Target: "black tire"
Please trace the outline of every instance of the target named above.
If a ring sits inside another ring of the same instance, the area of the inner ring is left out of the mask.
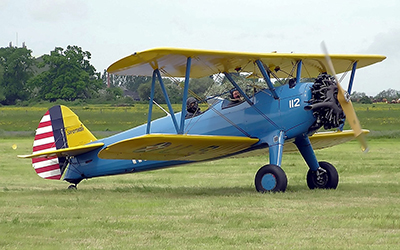
[[[309,170],[307,174],[307,184],[310,189],[336,189],[338,185],[339,181],[339,176],[337,171],[335,167],[331,164],[327,162],[319,162],[320,169],[316,171]]]
[[[69,187],[68,185],[68,190],[77,190],[77,186],[75,185],[70,185]]]
[[[255,186],[257,191],[262,193],[267,192],[285,192],[287,185],[287,178],[285,173],[279,166],[271,164],[269,164],[260,168],[256,174],[255,179]]]

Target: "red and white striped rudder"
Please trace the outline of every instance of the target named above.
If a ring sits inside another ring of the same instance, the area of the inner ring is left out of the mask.
[[[51,112],[47,111],[40,121],[34,140],[33,147],[33,154],[38,153],[44,151],[53,150],[57,149],[56,146],[53,130],[50,113]],[[50,157],[42,157],[32,158],[32,164],[37,174],[41,177],[47,179],[60,179],[61,175],[60,162],[58,156],[52,156]]]

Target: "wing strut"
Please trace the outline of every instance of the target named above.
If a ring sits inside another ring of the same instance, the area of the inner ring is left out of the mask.
[[[191,64],[191,57],[188,57],[187,59],[186,70],[185,79],[183,96],[182,103],[182,110],[181,117],[180,126],[178,134],[183,134],[184,130],[184,126],[186,113],[186,102],[188,95],[189,87],[189,83]]]
[[[160,72],[158,68],[153,71],[152,80],[150,100],[149,106],[148,119],[146,131],[146,135],[150,133],[151,120],[152,114],[152,108],[154,99],[155,83],[156,78],[157,78],[163,92],[165,100],[166,100],[171,117],[177,133],[179,134],[183,134],[186,111],[186,100],[188,95],[189,87],[189,83],[191,64],[191,57],[188,57],[187,59],[185,79],[184,92],[183,94],[182,109],[180,124],[179,127],[167,92],[161,76]]]
[[[166,100],[169,111],[171,115],[171,117],[173,121],[177,134],[179,130],[176,118],[173,110],[172,105],[169,99],[169,97],[162,79],[159,69],[156,69],[155,71],[159,82],[164,95],[165,100]]]
[[[357,62],[356,60],[353,64],[352,70],[349,82],[348,89],[347,91],[350,96],[351,92],[352,88],[355,75],[355,73],[357,66]]]
[[[224,74],[232,84],[240,93],[250,105],[251,106],[255,105],[254,104],[249,98],[247,95],[234,80],[229,73],[225,72],[224,73]]]
[[[152,115],[152,110],[154,97],[155,87],[156,73],[154,69],[152,76],[152,82],[151,87],[150,100],[149,105],[148,118],[146,130],[146,134],[149,134],[150,132],[151,121]]]
[[[301,77],[302,61],[303,60],[299,60],[297,63],[297,67],[296,78],[296,83],[297,85],[300,81]]]
[[[152,104],[154,99],[155,81],[156,76],[160,84],[160,86],[164,95],[165,100],[166,100],[169,111],[171,115],[171,117],[177,133],[179,132],[179,129],[177,121],[175,115],[164,84],[159,70],[158,68],[153,71],[153,72],[150,101],[149,106],[148,122],[147,125],[146,133],[148,134],[150,133],[150,129],[152,110]]]
[[[347,92],[350,97],[351,93],[351,92],[353,84],[354,79],[357,66],[357,61],[354,61],[352,68],[352,70],[348,86],[348,88]],[[339,131],[343,131],[344,126],[344,122],[343,122],[338,129]]]
[[[257,60],[255,61],[260,70],[270,90],[271,91],[274,98],[275,99],[279,99],[279,98],[275,90],[275,88],[272,83],[269,76],[268,75],[265,68],[260,60]]]
[[[250,106],[257,111],[260,115],[274,126],[277,128],[279,128],[273,121],[264,114],[261,110],[257,108],[254,104],[244,92],[240,87],[234,80],[229,73],[225,72],[224,73],[225,75],[231,83],[232,83],[245,99],[247,103],[249,103]]]

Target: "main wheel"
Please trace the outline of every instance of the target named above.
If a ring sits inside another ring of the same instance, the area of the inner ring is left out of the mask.
[[[287,178],[285,173],[279,166],[271,164],[269,164],[260,168],[256,174],[255,179],[255,186],[257,191],[260,192],[283,192],[286,190],[287,184]]]
[[[307,184],[310,189],[316,189],[314,188],[323,189],[336,189],[338,185],[339,179],[338,173],[335,167],[331,164],[327,162],[319,162],[319,164],[320,168],[316,171],[309,170],[307,174]]]

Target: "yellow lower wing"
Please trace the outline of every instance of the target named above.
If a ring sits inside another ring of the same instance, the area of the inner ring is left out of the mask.
[[[346,131],[330,132],[320,132],[315,134],[310,137],[309,138],[313,147],[314,150],[322,149],[325,148],[330,147],[344,143],[354,139],[355,138],[355,134],[353,130],[344,130]],[[292,143],[285,143],[284,148],[284,152],[290,152],[297,151],[297,147]],[[362,132],[363,134],[367,134],[371,131],[363,129]]]
[[[350,130],[339,132],[320,132],[313,135],[309,138],[312,144],[314,150],[317,150],[330,147],[344,143],[349,141],[355,139],[354,132]],[[235,155],[234,157],[242,158],[243,157],[250,157],[254,156],[265,155],[268,153],[268,149],[263,148],[252,151],[249,151],[243,154]],[[283,152],[287,153],[292,152],[298,152],[297,146],[293,143],[293,139],[285,142]],[[362,130],[362,134],[368,134],[370,130]]]
[[[142,136],[128,139],[109,145],[101,150],[98,154],[99,158],[108,159],[122,159],[161,160],[173,160],[198,161],[216,158],[232,154],[246,149],[260,140],[246,137],[228,136],[213,136],[191,135],[150,134]]]

